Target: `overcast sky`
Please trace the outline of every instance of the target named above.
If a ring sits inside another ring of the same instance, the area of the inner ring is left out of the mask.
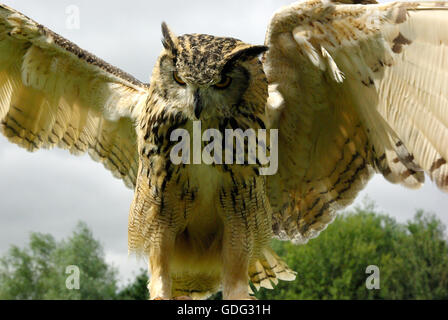
[[[145,264],[127,256],[127,219],[133,193],[99,164],[87,157],[75,157],[62,150],[44,150],[31,154],[8,142],[0,135],[0,255],[6,252],[12,244],[23,246],[28,240],[29,233],[35,231],[52,234],[60,239],[69,235],[78,221],[85,221],[105,248],[107,261],[119,267],[121,279],[124,281]],[[2,0],[6,4],[18,10],[98,56],[132,74],[142,81],[147,82],[161,48],[160,23],[165,20],[176,33],[204,33],[238,38],[249,43],[262,44],[268,22],[274,11],[292,1],[284,0],[233,0],[221,1],[193,0],[187,1],[85,0],[47,0],[43,1],[23,0]],[[439,191],[432,182],[428,182],[423,188],[417,191],[409,190],[388,183],[378,175],[359,196],[357,202],[361,202],[366,195],[377,203],[379,209],[388,213],[402,222],[412,217],[418,207],[433,212],[447,224],[448,196]],[[66,28],[67,15],[66,8],[75,4],[80,11],[80,30],[70,30]]]

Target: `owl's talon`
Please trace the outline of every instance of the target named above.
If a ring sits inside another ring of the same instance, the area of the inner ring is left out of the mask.
[[[191,297],[187,296],[177,296],[179,297],[175,297],[174,300],[193,300]]]
[[[254,296],[245,296],[241,297],[234,297],[227,299],[230,300],[259,300]]]

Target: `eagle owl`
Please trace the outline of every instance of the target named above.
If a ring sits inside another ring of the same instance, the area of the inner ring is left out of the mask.
[[[256,288],[272,288],[281,280],[294,281],[295,273],[269,248],[272,237],[303,244],[317,236],[335,218],[336,211],[349,205],[374,173],[381,173],[388,181],[415,189],[424,182],[425,173],[444,191],[448,190],[448,37],[448,2],[404,2],[378,4],[373,0],[309,0],[286,6],[275,13],[269,25],[265,45],[252,45],[236,39],[197,34],[178,36],[162,23],[163,49],[154,69],[150,84],[145,84],[98,58],[11,8],[0,6],[0,131],[12,142],[29,150],[57,147],[68,149],[73,154],[88,154],[136,191],[129,215],[129,251],[148,257],[150,276],[149,291],[152,299],[200,299],[222,290],[224,299],[251,299],[249,281]],[[264,175],[267,157],[251,148],[251,141],[269,154],[275,171]],[[226,152],[239,147],[239,151],[224,162],[218,151]],[[229,143],[217,139],[230,131],[238,132]],[[212,163],[200,158],[213,148]],[[216,134],[207,141],[205,133],[211,130]],[[265,133],[253,138],[247,132]]]

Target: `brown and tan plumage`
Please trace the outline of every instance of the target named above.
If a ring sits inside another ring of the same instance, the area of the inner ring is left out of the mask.
[[[235,39],[196,34],[177,36],[163,24],[163,50],[154,69],[150,85],[142,83],[6,6],[0,6],[0,131],[11,141],[31,151],[58,146],[76,154],[88,153],[136,191],[129,217],[129,250],[148,257],[151,276],[149,288],[152,299],[169,299],[179,297],[204,298],[221,289],[225,299],[249,299],[249,280],[257,287],[271,288],[280,280],[293,280],[296,276],[268,246],[272,237],[303,243],[316,236],[333,220],[337,210],[349,205],[375,172],[383,174],[389,181],[415,189],[423,183],[425,171],[443,191],[448,189],[448,93],[448,35],[448,3],[394,3],[378,5],[373,1],[329,1],[311,0],[282,8],[274,15],[267,32],[266,47],[250,45]],[[171,139],[173,131],[181,128],[193,134],[196,121],[200,121],[202,130],[215,129],[222,133],[227,129],[279,129],[279,165],[277,175],[260,176],[261,164],[175,164],[170,155],[177,143]]]
[[[282,238],[302,243],[318,235],[333,219],[337,210],[350,204],[375,172],[382,173],[387,180],[417,189],[424,181],[424,171],[443,190],[448,191],[448,168],[445,164],[448,155],[447,106],[448,93],[447,52],[448,37],[444,31],[448,25],[448,8],[445,2],[431,3],[393,3],[378,5],[340,5],[318,1],[309,1],[282,9],[274,17],[267,35],[267,42],[271,47],[265,58],[265,70],[271,84],[276,84],[275,91],[283,98],[272,112],[278,119],[273,126],[279,128],[280,157],[279,174],[272,177],[270,197],[274,212],[274,232]]]

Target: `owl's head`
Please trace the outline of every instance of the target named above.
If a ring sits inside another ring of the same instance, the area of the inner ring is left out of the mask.
[[[236,39],[197,34],[177,36],[163,22],[162,27],[164,49],[158,60],[153,76],[157,83],[155,92],[159,94],[159,99],[163,99],[168,108],[178,109],[192,119],[204,120],[216,117],[229,117],[234,116],[241,112],[252,114],[256,112],[255,108],[264,109],[264,105],[267,98],[267,81],[258,57],[268,49],[264,46],[250,45]]]

